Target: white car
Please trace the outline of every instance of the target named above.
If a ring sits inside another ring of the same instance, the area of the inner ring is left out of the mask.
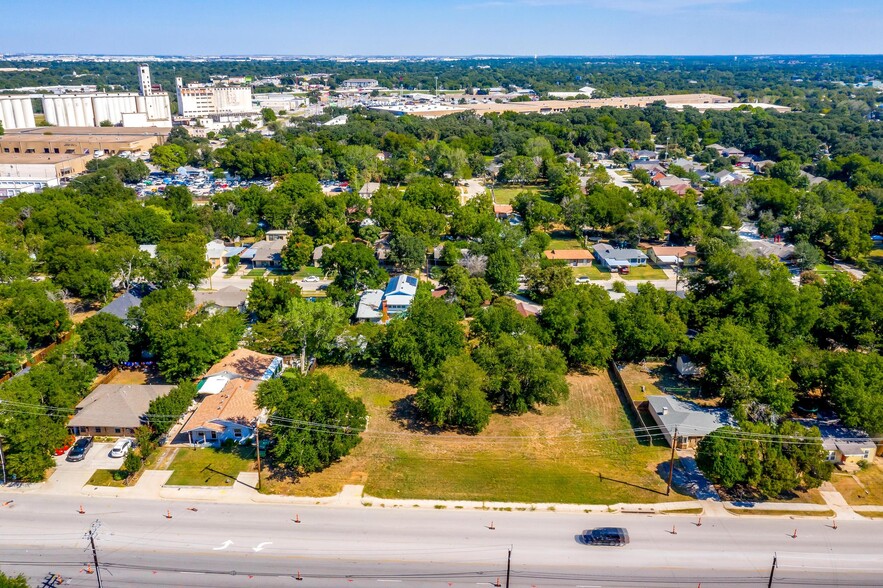
[[[125,456],[130,450],[134,442],[130,439],[121,439],[116,442],[110,452],[110,457],[115,458],[121,458]]]
[[[586,284],[590,282],[590,278],[586,276],[580,276],[576,278],[576,284]]]
[[[317,276],[313,275],[305,277],[302,281],[305,282],[319,282],[320,280],[321,279]]]

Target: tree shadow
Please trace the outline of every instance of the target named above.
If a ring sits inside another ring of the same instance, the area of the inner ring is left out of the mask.
[[[605,482],[610,482],[646,491],[652,493],[664,496],[667,494],[665,492],[643,486],[629,482],[612,478],[603,474],[599,472],[598,476],[600,481]]]

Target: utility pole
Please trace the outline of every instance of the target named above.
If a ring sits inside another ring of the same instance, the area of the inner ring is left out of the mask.
[[[259,431],[259,423],[257,423],[255,427],[255,442],[256,446],[257,466],[257,490],[261,490],[261,463]]]
[[[777,554],[774,554],[774,558],[772,564],[771,570],[768,583],[768,588],[772,588],[773,580],[774,573],[777,566]]]
[[[675,452],[677,444],[678,435],[677,428],[675,428],[671,446],[672,446],[669,467],[669,472],[667,485],[666,496],[669,496],[672,484],[673,474],[673,464],[675,456]]]
[[[96,520],[92,525],[90,529],[86,534],[90,542],[95,570],[96,577],[98,588],[102,588],[102,582],[94,537],[101,525],[100,521],[96,519]]]
[[[510,545],[508,552],[507,564],[506,579],[506,588],[509,588],[511,565],[512,546]]]
[[[0,438],[0,466],[2,466],[3,485],[5,486],[7,482],[7,477],[6,473],[5,460],[2,443],[2,438]]]

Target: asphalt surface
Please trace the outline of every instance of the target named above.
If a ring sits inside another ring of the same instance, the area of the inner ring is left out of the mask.
[[[51,572],[63,575],[66,585],[97,586],[96,575],[87,573],[85,566],[92,558],[83,534],[98,520],[96,541],[104,586],[376,586],[387,584],[407,586],[493,586],[499,576],[504,586],[507,554],[512,546],[511,586],[533,587],[650,586],[766,586],[774,556],[779,556],[773,586],[880,586],[883,582],[883,550],[877,538],[882,525],[877,521],[842,521],[835,530],[827,518],[788,519],[759,517],[713,518],[682,515],[586,515],[550,512],[311,507],[261,505],[193,504],[117,499],[83,499],[84,514],[79,514],[79,498],[27,495],[5,496],[0,493],[0,501],[15,500],[0,510],[0,571],[27,574],[36,584]],[[582,531],[599,526],[626,526],[632,541],[627,547],[584,546],[577,540]]]

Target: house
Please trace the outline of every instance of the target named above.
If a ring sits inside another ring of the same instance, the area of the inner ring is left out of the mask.
[[[282,357],[257,352],[242,348],[238,348],[230,353],[215,364],[206,372],[205,377],[198,387],[201,389],[212,376],[222,376],[228,379],[238,378],[262,381],[276,376],[281,372],[283,362]]]
[[[630,171],[634,171],[642,169],[648,172],[651,176],[658,172],[665,172],[665,169],[661,162],[657,160],[643,160],[637,161],[630,162],[629,167]]]
[[[203,445],[218,445],[229,439],[240,441],[251,437],[263,412],[256,404],[256,392],[259,381],[236,378],[228,381],[220,392],[206,395],[182,428],[181,433],[188,436],[189,443]]]
[[[153,400],[167,395],[176,387],[167,385],[141,385],[127,384],[123,385],[103,384],[96,387],[92,392],[76,405],[74,415],[68,423],[68,428],[72,435],[132,436],[137,428],[146,422],[145,417]]]
[[[709,145],[704,149],[712,149],[716,151],[720,155],[722,155],[724,150],[725,150],[725,147],[719,144],[715,143],[710,145]]]
[[[847,439],[841,439],[834,437],[825,437],[822,441],[822,445],[823,449],[826,453],[826,460],[835,464],[842,469],[848,470],[853,469],[857,469],[857,464],[862,461],[867,461],[869,462],[873,460],[877,450],[876,444],[870,439],[863,440],[859,438]]]
[[[591,252],[583,249],[575,249],[573,250],[552,250],[544,252],[545,257],[550,260],[560,260],[565,261],[570,267],[583,267],[592,265],[594,258]]]
[[[232,286],[228,286],[216,291],[194,291],[194,299],[197,307],[204,307],[208,308],[215,307],[219,309],[235,309],[241,311],[245,310],[248,294],[248,292]]]
[[[656,160],[658,158],[658,154],[656,151],[646,150],[639,150],[635,152],[634,156],[637,160],[644,161]]]
[[[689,180],[680,178],[673,176],[666,176],[655,181],[654,184],[661,189],[667,189],[676,193],[682,196],[686,194],[691,187],[691,183]]]
[[[593,246],[595,257],[601,264],[605,268],[615,271],[623,267],[641,266],[647,264],[649,258],[644,253],[636,249],[617,249],[606,243],[599,243]]]
[[[688,160],[684,158],[678,158],[671,163],[671,166],[677,166],[683,169],[688,172],[697,172],[701,171],[705,169],[705,165],[694,161]]]
[[[494,204],[493,206],[494,214],[497,219],[504,220],[508,219],[509,217],[513,215],[514,211],[513,207],[509,204]]]
[[[738,249],[741,254],[756,257],[765,257],[774,256],[781,262],[785,263],[791,260],[794,254],[794,245],[778,240],[758,239],[756,240],[743,240]]]
[[[581,158],[577,157],[574,153],[569,152],[561,155],[565,158],[565,163],[570,164],[576,165],[578,167],[582,167],[582,162]]]
[[[667,442],[677,448],[694,448],[703,437],[723,426],[731,426],[736,423],[727,410],[703,407],[677,399],[669,395],[653,395],[647,397],[648,409],[653,418]]]
[[[762,160],[758,161],[754,161],[749,168],[755,173],[765,173],[777,162],[770,160]]]
[[[98,313],[104,313],[113,315],[122,320],[127,320],[130,309],[141,306],[142,297],[135,292],[125,292],[98,311]]]
[[[287,242],[287,240],[291,234],[291,230],[270,230],[265,233],[265,240],[270,241],[277,241],[282,240]]]
[[[413,301],[418,285],[418,279],[412,276],[403,274],[390,279],[384,290],[366,290],[360,299],[356,315],[357,320],[385,323],[393,316],[407,311]]]
[[[714,184],[721,187],[725,187],[731,185],[740,185],[747,182],[747,178],[741,174],[724,170],[714,173],[711,180]]]
[[[281,254],[287,243],[287,238],[275,238],[271,240],[263,240],[255,243],[241,253],[240,258],[243,261],[250,262],[253,268],[277,268],[281,266]]]
[[[697,365],[686,355],[679,355],[676,359],[675,366],[676,370],[680,376],[688,378],[698,376],[701,372],[701,368]]]
[[[361,198],[367,199],[371,198],[374,194],[379,189],[381,184],[378,182],[366,182],[361,188],[358,193]]]
[[[676,266],[692,266],[698,264],[698,255],[694,246],[653,246],[648,249],[647,253],[650,260],[657,265]]]
[[[745,156],[745,152],[737,148],[726,148],[720,153],[725,157],[731,158],[729,157],[741,158]]]
[[[237,256],[241,256],[245,249],[244,247],[232,246],[225,245],[221,239],[216,239],[206,244],[206,259],[214,269],[227,264],[232,257]]]

